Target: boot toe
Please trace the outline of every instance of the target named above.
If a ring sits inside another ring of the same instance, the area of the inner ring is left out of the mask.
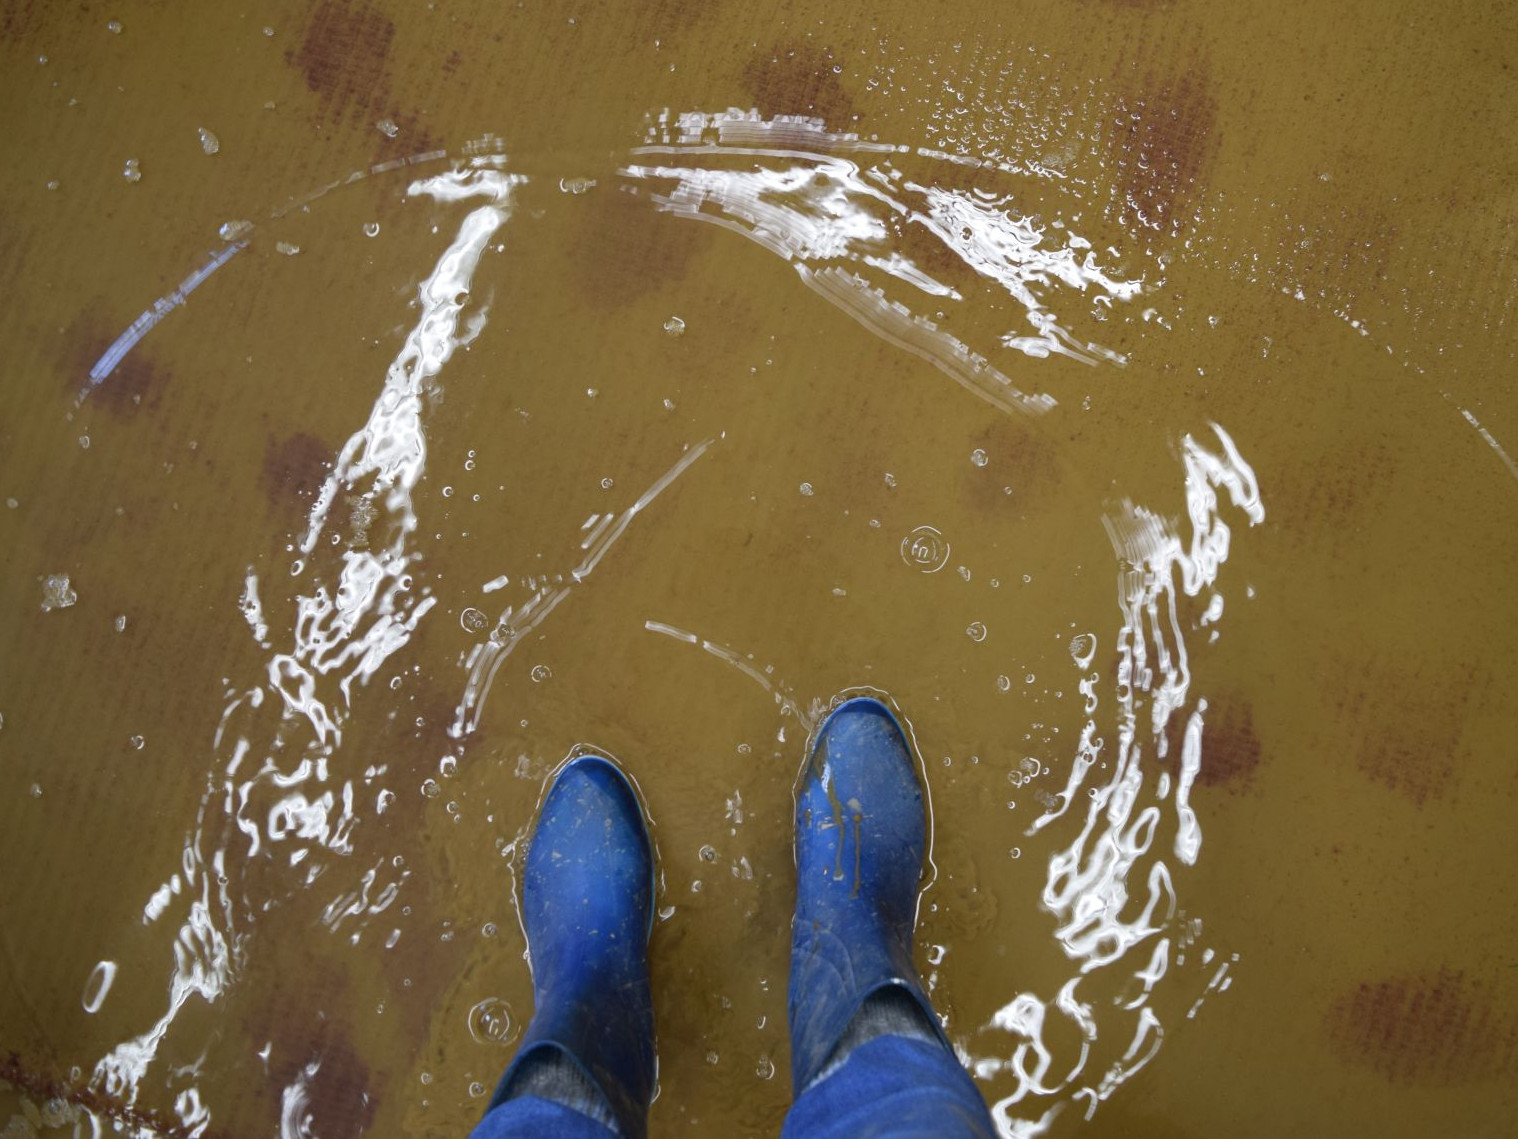
[[[560,770],[542,807],[529,847],[524,875],[524,921],[537,958],[543,956],[549,943],[569,937],[583,947],[598,944],[609,950],[642,951],[652,924],[652,874],[651,849],[639,802],[627,780],[613,763],[597,755],[579,756]]]

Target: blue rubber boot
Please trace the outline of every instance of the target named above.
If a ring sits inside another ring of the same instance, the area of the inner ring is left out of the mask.
[[[926,1025],[945,1048],[950,1048],[913,964],[912,943],[926,832],[922,791],[917,769],[901,728],[887,706],[868,698],[855,698],[833,709],[820,729],[797,796],[796,828],[798,891],[793,927],[789,1001],[793,1088],[799,1098],[825,1069],[851,1021],[869,998],[891,988],[922,1010]]]
[[[522,912],[531,962],[535,1011],[517,1054],[503,1077],[490,1107],[520,1094],[513,1081],[525,1068],[559,1054],[599,1093],[620,1134],[635,1139],[645,1136],[655,1070],[653,1020],[646,954],[653,916],[653,869],[651,845],[638,799],[622,772],[611,761],[587,754],[561,768],[543,804],[528,848],[523,879]]]

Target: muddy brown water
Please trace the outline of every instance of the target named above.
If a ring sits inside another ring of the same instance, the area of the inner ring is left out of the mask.
[[[962,5],[519,4],[324,3],[182,13],[159,6],[0,4],[0,260],[5,266],[0,471],[0,1121],[7,1134],[462,1135],[476,1119],[532,1007],[512,876],[546,776],[577,746],[609,751],[637,778],[653,819],[662,883],[652,953],[661,1059],[653,1133],[774,1134],[789,1100],[785,1010],[792,782],[819,712],[847,690],[886,693],[910,724],[933,800],[934,852],[918,930],[919,966],[1006,1135],[1509,1135],[1518,1079],[1514,753],[1518,402],[1514,398],[1513,13],[1486,6],[1054,2]]]

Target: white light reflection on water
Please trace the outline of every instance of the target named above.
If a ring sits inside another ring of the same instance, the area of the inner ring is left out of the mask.
[[[952,285],[937,280],[901,251],[916,226],[929,236],[928,247],[1000,288],[1021,306],[1033,334],[1007,331],[1000,344],[1037,358],[1058,354],[1087,363],[1124,363],[1121,355],[1071,334],[1039,295],[1058,284],[1108,304],[1139,295],[1141,281],[1121,279],[1101,269],[1090,242],[1055,223],[1045,227],[1013,209],[1009,198],[989,198],[910,180],[899,167],[908,154],[930,158],[929,152],[859,140],[855,135],[829,133],[819,119],[761,119],[756,112],[731,111],[720,114],[663,114],[647,145],[633,150],[634,161],[621,171],[636,189],[646,187],[657,207],[680,217],[711,223],[747,238],[790,262],[806,285],[886,341],[929,362],[970,391],[1003,410],[1041,414],[1056,405],[1051,395],[1024,393],[984,355],[891,294],[904,283],[910,301],[930,296],[938,308],[967,301]]]
[[[1220,451],[1210,451],[1188,435],[1180,443],[1190,535],[1154,511],[1126,501],[1104,520],[1117,557],[1121,623],[1117,632],[1112,744],[1098,732],[1098,671],[1090,671],[1097,640],[1087,633],[1072,640],[1072,656],[1081,672],[1086,718],[1063,793],[1044,797],[1046,810],[1027,831],[1030,836],[1064,824],[1079,829],[1050,859],[1041,904],[1055,919],[1054,935],[1076,971],[1051,998],[1024,991],[996,1013],[982,1036],[998,1031],[1014,1038],[971,1060],[980,1079],[1011,1075],[1018,1086],[993,1107],[999,1129],[1007,1136],[1032,1136],[1067,1103],[1083,1102],[1086,1116],[1150,1061],[1164,1039],[1165,1026],[1150,997],[1172,969],[1173,951],[1198,935],[1199,919],[1179,923],[1175,875],[1157,840],[1163,825],[1173,830],[1170,852],[1183,867],[1196,864],[1203,836],[1188,794],[1203,763],[1202,732],[1208,703],[1194,689],[1178,597],[1221,596],[1215,585],[1231,544],[1219,494],[1253,526],[1265,518],[1256,478],[1227,433],[1214,425]],[[1181,760],[1172,795],[1170,776],[1144,761],[1166,759],[1171,721],[1183,716]],[[1052,1017],[1068,1020],[1082,1041],[1075,1055],[1057,1055],[1045,1028]],[[1214,991],[1227,975],[1225,965],[1205,991]]]
[[[553,583],[540,586],[520,609],[508,605],[499,617],[486,642],[474,646],[464,663],[469,673],[450,733],[456,739],[472,733],[477,727],[495,677],[521,640],[567,598],[574,587],[585,581],[638,514],[645,509],[709,448],[714,440],[706,439],[690,449],[628,508],[619,515],[592,516],[581,528],[588,532],[580,545],[586,556],[565,578],[556,574]]]
[[[485,313],[468,296],[485,245],[507,220],[514,176],[503,174],[495,140],[482,142],[467,168],[414,184],[409,192],[447,203],[481,198],[419,291],[421,313],[364,425],[345,445],[313,508],[289,579],[311,585],[288,600],[295,610],[293,644],[268,661],[266,682],[229,696],[215,739],[216,768],[180,868],[146,903],[145,923],[187,910],[176,940],[168,1010],[151,1030],[120,1045],[96,1065],[95,1080],[130,1104],[171,1023],[191,995],[214,1002],[233,982],[246,952],[252,915],[237,908],[251,867],[279,859],[283,874],[256,894],[264,909],[322,874],[331,856],[348,856],[371,774],[339,758],[355,692],[406,643],[437,600],[417,585],[412,493],[427,463],[422,399],[455,348],[481,333]],[[886,341],[925,360],[1003,411],[1038,414],[1055,406],[1051,395],[1021,392],[988,357],[914,309],[927,298],[936,311],[1012,298],[1028,327],[1005,330],[994,345],[1026,355],[1123,364],[1123,357],[1078,335],[1048,305],[1082,300],[1096,312],[1138,295],[1142,283],[1101,268],[1089,242],[1058,222],[1038,223],[1004,198],[953,189],[954,159],[828,133],[819,122],[731,114],[681,116],[631,155],[621,177],[660,210],[734,231],[792,263],[803,283]],[[1144,1064],[1164,1032],[1146,997],[1166,974],[1171,938],[1161,938],[1136,974],[1143,991],[1126,1007],[1138,1029],[1122,1059],[1087,1087],[1075,1083],[1098,1035],[1115,1032],[1074,995],[1084,975],[1113,966],[1163,925],[1158,902],[1169,890],[1169,872],[1157,860],[1149,873],[1150,905],[1138,921],[1118,924],[1128,876],[1155,840],[1152,803],[1131,820],[1140,784],[1137,707],[1147,697],[1159,749],[1164,724],[1188,699],[1184,644],[1161,629],[1160,609],[1174,600],[1173,571],[1180,566],[1186,593],[1210,586],[1228,550],[1212,487],[1222,486],[1257,521],[1252,475],[1222,432],[1223,459],[1185,441],[1194,533],[1207,523],[1208,541],[1186,554],[1163,521],[1131,506],[1110,522],[1125,563],[1125,622],[1118,648],[1130,676],[1119,690],[1121,771],[1090,801],[1086,826],[1052,867],[1044,902],[1060,921],[1057,937],[1082,969],[1050,1003],[1024,993],[995,1016],[993,1028],[1023,1037],[1012,1059],[977,1060],[978,1070],[1016,1072],[1020,1089],[997,1107],[1003,1128],[1023,1128],[1007,1109],[1027,1096],[1089,1096],[1094,1104]],[[460,739],[477,725],[494,675],[522,635],[545,619],[593,569],[634,518],[705,452],[710,439],[689,448],[630,508],[587,521],[580,564],[500,616],[489,642],[475,648],[451,733]],[[333,931],[390,907],[408,873],[384,861],[356,869],[321,914]],[[755,679],[808,728],[819,708],[800,709],[786,688],[732,649],[651,621],[648,630],[686,640]],[[1089,1035],[1074,1071],[1044,1083],[1058,1065],[1040,1030],[1046,1015],[1065,1016]],[[1065,814],[1102,747],[1090,719],[1063,802],[1035,830]],[[238,606],[260,644],[268,648],[269,621],[251,568]],[[301,1134],[313,1064],[285,1092],[284,1133]],[[179,1093],[186,1125],[204,1131],[210,1113],[192,1086]],[[945,543],[902,556],[930,573],[948,560]],[[1201,834],[1193,816],[1176,827],[1179,847],[1194,860]],[[353,531],[345,546],[320,541],[334,512]],[[1174,796],[1179,820],[1196,764],[1186,760]],[[903,250],[934,249],[936,278]],[[914,159],[949,184],[906,177]],[[1081,685],[1089,717],[1096,710],[1095,677]],[[1205,704],[1197,700],[1190,716],[1198,743]],[[503,573],[485,591],[508,584]]]
[[[251,915],[239,911],[242,879],[262,857],[272,862],[277,851],[288,868],[282,881],[286,893],[312,883],[324,868],[322,854],[349,855],[360,789],[336,761],[355,692],[405,643],[436,600],[414,586],[418,555],[409,541],[417,526],[411,495],[427,462],[422,399],[456,348],[483,326],[483,310],[466,317],[472,279],[487,244],[509,217],[510,192],[521,179],[488,162],[414,183],[408,193],[445,202],[487,199],[464,218],[456,236],[418,291],[419,318],[391,366],[367,423],[345,444],[310,516],[294,578],[308,576],[313,586],[292,599],[296,610],[292,647],[269,658],[266,685],[231,693],[213,744],[220,761],[176,873],[148,900],[143,922],[159,921],[181,899],[188,909],[174,943],[167,1010],[148,1031],[119,1045],[97,1064],[93,1080],[111,1095],[131,1104],[172,1023],[192,996],[214,1003],[234,983],[245,953]],[[334,930],[346,916],[381,912],[392,902],[405,875],[379,883],[380,862],[363,874],[357,890],[338,894],[322,917]],[[384,539],[355,541],[334,556],[318,540],[339,494],[360,496],[365,530]],[[190,1086],[175,1100],[190,1135],[204,1132],[211,1113]],[[282,1134],[304,1134],[303,1087],[299,1079],[284,1095]],[[239,605],[261,643],[267,631],[255,577],[250,571]],[[263,901],[263,909],[278,900],[278,887]],[[239,831],[246,848],[232,845]]]
[[[814,697],[807,708],[803,708],[798,702],[790,685],[776,677],[773,664],[761,666],[754,661],[752,654],[742,654],[729,646],[703,638],[697,634],[668,624],[646,619],[644,625],[645,630],[696,646],[751,679],[773,698],[783,715],[793,715],[806,733],[811,734],[825,708],[822,701]]]

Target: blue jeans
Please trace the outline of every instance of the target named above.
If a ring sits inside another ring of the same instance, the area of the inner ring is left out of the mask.
[[[949,1139],[994,1139],[995,1130],[980,1092],[954,1055],[937,1043],[892,1034],[870,1039],[856,1048],[836,1071],[814,1084],[795,1101],[784,1122],[783,1139],[902,1139],[933,1136]],[[471,1139],[559,1139],[613,1139],[614,1131],[565,1105],[533,1096],[520,1096],[492,1108],[472,1133]]]

